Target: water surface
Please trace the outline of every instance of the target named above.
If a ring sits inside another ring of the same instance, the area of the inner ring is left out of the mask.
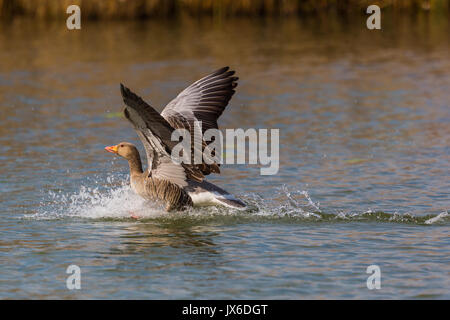
[[[67,31],[64,22],[41,23],[16,19],[0,29],[0,298],[102,298],[197,299],[266,298],[282,299],[363,298],[450,298],[449,129],[450,72],[448,20],[421,16],[416,19],[387,19],[381,31],[367,31],[364,21],[312,20],[174,20],[168,21],[83,23],[81,31]],[[126,140],[141,145],[133,129],[120,115],[122,104],[119,89],[120,81],[141,95],[158,110],[194,80],[224,65],[230,65],[240,78],[237,93],[218,123],[223,128],[280,128],[280,170],[275,176],[260,176],[259,166],[223,165],[222,174],[209,179],[244,199],[251,207],[245,213],[218,208],[195,209],[186,213],[166,214],[130,192],[126,162],[103,151],[104,146]],[[66,288],[66,267],[74,263],[82,268],[82,290],[71,291]],[[366,289],[366,267],[374,264],[380,266],[382,274],[381,290]],[[138,221],[128,218],[132,210],[145,217]]]

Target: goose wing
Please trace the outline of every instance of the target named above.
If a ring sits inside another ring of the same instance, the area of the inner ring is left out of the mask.
[[[194,131],[201,131],[196,127],[195,122],[200,120],[202,125],[201,134],[210,129],[218,129],[217,120],[223,112],[235,92],[238,78],[234,76],[235,72],[228,69],[229,67],[224,67],[195,82],[185,89],[174,99],[167,104],[161,114],[173,128],[180,129],[186,129],[190,131],[192,144],[192,158],[194,155],[194,145],[202,145],[202,152],[207,145],[204,140],[199,144],[195,144],[194,137]],[[202,173],[206,175],[212,172],[220,173],[220,171],[217,163],[209,164],[203,163],[196,166]]]
[[[170,157],[165,156],[163,157],[158,157],[154,164],[154,168],[151,173],[154,178],[165,180],[169,181],[176,184],[181,187],[185,187],[188,185],[186,172],[182,165],[174,163]]]
[[[171,154],[173,147],[179,143],[171,140],[171,136],[174,129],[159,113],[142,99],[122,84],[120,86],[123,99],[126,106],[124,110],[125,118],[131,122],[144,146],[147,157],[149,174],[153,174],[162,179],[164,179],[183,185],[182,181],[186,181],[187,178],[196,181],[201,182],[205,176],[194,166],[182,163],[178,164],[172,161]]]

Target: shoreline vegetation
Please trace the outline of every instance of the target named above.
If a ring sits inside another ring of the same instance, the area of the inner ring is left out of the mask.
[[[154,17],[160,17],[169,18],[184,15],[195,17],[205,16],[222,17],[242,16],[259,17],[308,16],[334,14],[344,15],[357,12],[364,14],[369,5],[376,4],[383,10],[407,12],[412,15],[422,12],[429,12],[446,15],[450,15],[450,0],[38,0],[0,0],[0,17],[9,18],[21,16],[44,20],[63,19],[67,18],[66,8],[73,4],[80,6],[83,18],[91,20],[102,19],[144,19]]]

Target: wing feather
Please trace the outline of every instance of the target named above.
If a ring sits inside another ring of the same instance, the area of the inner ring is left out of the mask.
[[[211,128],[218,129],[217,120],[223,112],[235,92],[234,88],[236,88],[238,78],[233,76],[236,72],[232,71],[228,71],[230,67],[224,67],[201,79],[195,82],[181,92],[176,98],[169,102],[161,114],[170,124],[173,118],[181,118],[183,122],[187,122],[192,130],[193,121],[201,121],[208,124],[202,127],[203,132]]]
[[[124,102],[127,106],[124,110],[124,115],[132,124],[145,148],[147,157],[149,174],[155,174],[158,178],[167,180],[183,186],[187,178],[200,182],[203,181],[204,177],[200,169],[192,165],[182,164],[178,164],[172,161],[171,152],[173,148],[179,142],[170,140],[174,127],[153,108],[129,89],[121,84],[121,91]]]
[[[194,132],[195,128],[194,124],[197,120],[202,122],[202,134],[209,129],[218,129],[217,120],[223,112],[235,92],[234,88],[236,88],[238,78],[234,77],[235,71],[229,71],[229,67],[224,67],[195,82],[185,89],[165,107],[161,114],[173,128],[181,128],[188,129],[191,134],[192,147],[191,150],[193,155],[195,151],[194,140]],[[205,175],[213,172],[220,173],[218,163],[209,164],[204,163],[195,166]],[[202,140],[202,152],[208,144]]]
[[[152,176],[158,179],[161,179],[169,181],[178,185],[182,187],[188,186],[186,173],[183,167],[179,164],[172,162],[171,158],[164,157],[157,166],[156,169],[152,170]]]

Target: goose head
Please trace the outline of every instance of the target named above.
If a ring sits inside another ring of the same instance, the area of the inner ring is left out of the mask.
[[[140,158],[139,153],[136,147],[136,146],[131,143],[126,142],[122,142],[116,145],[104,147],[106,151],[116,154],[128,160],[133,160],[137,158]]]

